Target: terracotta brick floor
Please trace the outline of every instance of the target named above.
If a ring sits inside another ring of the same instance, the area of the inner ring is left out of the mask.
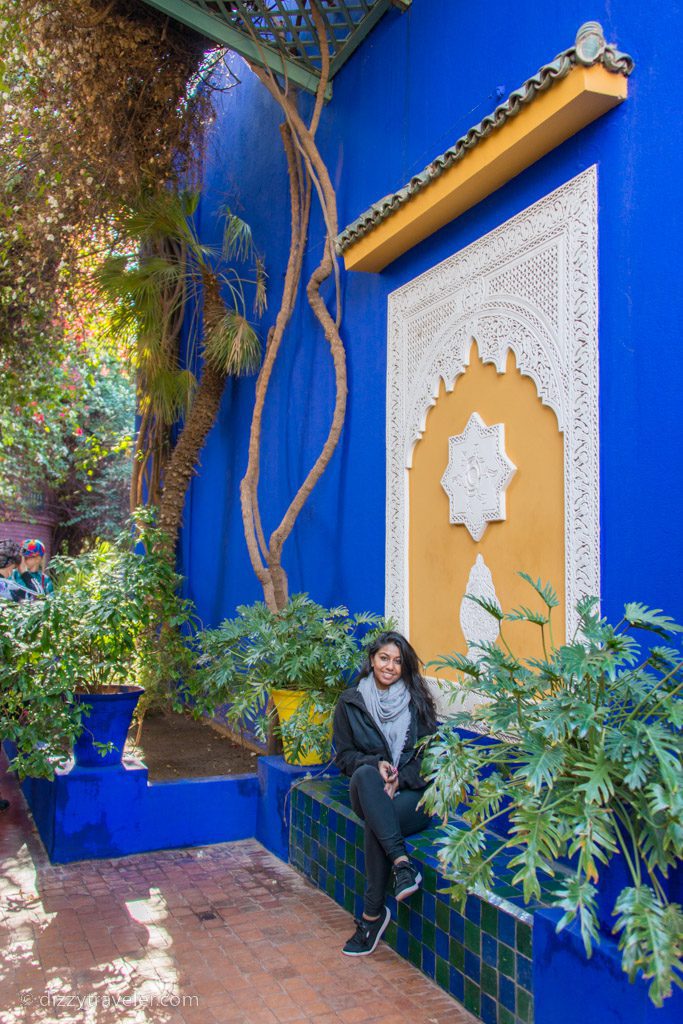
[[[50,866],[14,780],[3,776],[0,790],[13,801],[10,810],[0,814],[0,1024],[31,1022],[110,1024],[195,1024],[436,1024],[471,1024],[475,1018],[382,943],[372,957],[352,959],[341,956],[340,947],[354,928],[347,914],[253,840],[191,850],[170,851],[62,866]]]

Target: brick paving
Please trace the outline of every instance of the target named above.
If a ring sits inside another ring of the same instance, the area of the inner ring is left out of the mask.
[[[0,789],[13,803],[0,817],[0,1024],[72,1024],[319,1024],[473,1024],[474,1018],[431,982],[382,943],[371,957],[353,959],[342,956],[339,949],[354,928],[347,914],[254,840],[190,850],[171,851],[51,867],[14,780],[3,776]]]

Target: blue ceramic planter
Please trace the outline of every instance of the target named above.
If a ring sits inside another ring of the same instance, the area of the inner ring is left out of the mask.
[[[84,714],[82,719],[83,731],[75,743],[73,752],[76,765],[80,767],[106,767],[120,764],[127,735],[138,700],[144,691],[141,687],[132,686],[120,691],[103,692],[88,694],[75,694],[76,703],[90,706],[91,711],[88,717]],[[94,745],[95,742],[102,743],[112,742],[115,748],[103,756]]]

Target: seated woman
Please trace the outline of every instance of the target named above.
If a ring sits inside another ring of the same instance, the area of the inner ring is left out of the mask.
[[[393,868],[395,899],[404,900],[418,889],[422,877],[409,862],[403,837],[424,829],[430,822],[430,816],[417,806],[427,784],[420,774],[421,756],[415,749],[416,742],[436,730],[436,716],[434,703],[421,673],[419,657],[406,639],[397,632],[387,632],[380,635],[372,644],[356,685],[347,689],[340,699],[335,712],[333,741],[340,770],[351,778],[350,793],[352,809],[365,822],[365,859],[366,881],[363,912],[355,933],[341,950],[348,956],[368,955],[374,951],[390,920],[390,912],[385,905],[385,894],[390,874]]]

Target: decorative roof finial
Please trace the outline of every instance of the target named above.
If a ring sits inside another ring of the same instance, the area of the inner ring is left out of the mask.
[[[630,75],[633,69],[634,63],[630,56],[619,51],[612,45],[606,43],[602,26],[599,22],[590,21],[583,24],[578,30],[573,51],[574,62],[589,67],[601,62],[610,71]]]
[[[606,44],[602,27],[597,21],[591,21],[583,24],[579,29],[576,36],[575,51],[577,62],[587,66],[591,66],[596,63],[605,51]]]

